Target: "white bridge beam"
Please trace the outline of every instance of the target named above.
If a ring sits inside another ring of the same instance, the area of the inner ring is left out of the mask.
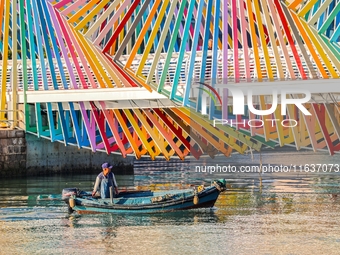
[[[56,105],[57,101],[62,103],[65,110],[69,110],[69,102],[73,102],[76,110],[80,108],[78,102],[84,102],[86,108],[91,109],[89,102],[92,101],[99,109],[101,107],[99,101],[104,101],[105,103],[106,109],[119,109],[148,108],[167,108],[176,107],[180,106],[167,98],[167,97],[156,92],[150,92],[144,88],[106,88],[102,89],[70,90],[59,90],[37,91],[27,91],[27,103],[52,103],[52,108],[57,109]],[[18,91],[18,98],[17,102],[20,104],[24,103],[24,91]],[[7,101],[10,102],[12,97],[12,92],[7,92]]]
[[[137,100],[158,100],[167,99],[167,97],[156,92],[150,92],[144,88],[105,88],[101,89],[83,89],[75,90],[77,89],[63,90],[34,91],[27,91],[27,102],[32,103],[41,102],[39,103],[48,102],[67,102],[90,101],[114,101]],[[23,96],[23,94],[19,92],[20,96]],[[22,102],[21,97],[19,97],[21,103]]]

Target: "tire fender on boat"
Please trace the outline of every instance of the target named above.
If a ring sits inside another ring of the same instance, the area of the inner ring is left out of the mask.
[[[69,199],[69,205],[71,208],[75,207],[75,199],[71,197]]]
[[[196,189],[195,191],[193,201],[194,205],[197,205],[199,203],[199,199]]]
[[[213,184],[216,188],[218,190],[221,192],[225,191],[226,189],[225,179],[221,180],[217,180],[213,182]]]

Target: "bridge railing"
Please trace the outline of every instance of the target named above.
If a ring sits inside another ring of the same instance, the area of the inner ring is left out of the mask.
[[[21,129],[25,129],[25,115],[23,110],[0,110],[0,114],[4,116],[5,117],[0,120],[0,129],[13,129],[17,128]]]
[[[255,66],[254,54],[250,48],[249,55],[249,70],[246,70],[246,60],[242,49],[238,49],[238,57],[237,61],[239,65],[239,75],[235,78],[234,61],[234,53],[232,49],[228,49],[228,82],[254,82],[258,81],[257,69],[261,69],[262,81],[269,81],[265,60],[264,53],[260,51],[260,67]],[[34,71],[32,68],[31,61],[28,61],[27,72],[26,76],[28,83],[28,90],[36,90],[35,87],[39,90],[52,90],[56,87],[59,89],[64,89],[64,85],[61,76],[61,71],[56,62],[53,65],[56,75],[57,84],[53,84],[52,78],[48,63],[48,60],[44,60],[46,69],[46,77],[43,76],[43,70],[38,62]],[[279,48],[280,58],[284,76],[280,78],[277,66],[277,62],[273,51],[269,51],[271,69],[273,73],[273,80],[291,80],[291,75],[283,55]],[[11,61],[9,61],[6,76],[7,90],[11,91],[11,80],[16,78],[17,90],[23,90],[23,79],[22,64],[20,60],[17,65],[18,73],[17,77],[11,77],[12,69]],[[188,71],[191,52],[186,52],[181,65],[180,77],[178,83],[178,95],[183,94],[183,88],[188,78]],[[176,53],[174,53],[173,58],[170,63],[163,88],[170,91],[173,84],[177,62]],[[154,74],[151,74],[153,78],[152,81],[155,84],[159,84],[160,78],[164,69],[166,53],[163,53],[160,59]],[[190,79],[198,80],[201,76],[202,56],[203,51],[198,51],[195,57],[195,63],[193,75]],[[307,75],[312,79],[312,72],[316,74],[318,79],[322,77],[312,57],[310,56],[312,66],[308,66],[304,60],[301,64],[304,70]],[[88,77],[83,65],[79,62],[85,81],[89,88],[101,87],[92,72],[92,77]],[[210,81],[212,77],[211,76],[212,51],[208,51],[208,58],[204,64],[206,69],[204,74],[205,80]],[[222,52],[218,50],[217,59],[217,71],[216,78],[218,83],[222,81],[222,69],[223,65],[222,60]],[[146,78],[149,74],[154,55],[150,54],[144,66],[142,73]],[[300,79],[299,68],[294,59],[293,54],[289,51],[290,60],[292,64],[294,74],[297,79]],[[63,64],[63,71],[65,75],[67,86],[72,89],[69,72],[64,61]],[[76,78],[78,88],[83,89],[74,63],[72,63],[73,72]],[[130,66],[133,71],[137,71],[140,62],[139,55]],[[122,56],[120,60],[124,65],[126,63],[128,56]],[[0,77],[4,74],[0,64]],[[115,86],[113,79],[111,77],[111,85]],[[90,79],[94,80],[95,84],[91,84]],[[250,77],[247,77],[247,73],[250,73]],[[340,76],[340,70],[337,71]]]

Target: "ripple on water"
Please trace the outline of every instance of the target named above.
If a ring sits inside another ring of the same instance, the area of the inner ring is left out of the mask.
[[[66,204],[59,198],[63,187],[77,187],[88,190],[92,187],[95,176],[91,175],[58,177],[42,177],[38,179],[12,180],[0,181],[0,254],[105,254],[109,253],[122,254],[266,254],[338,254],[340,246],[340,227],[338,220],[340,215],[339,174],[263,174],[261,184],[258,174],[232,174],[205,175],[182,171],[189,168],[184,162],[169,165],[168,172],[164,172],[164,162],[160,163],[141,162],[137,165],[136,174],[133,178],[117,176],[117,180],[121,187],[130,187],[137,186],[144,189],[163,189],[186,188],[203,183],[207,186],[215,177],[228,179],[228,191],[221,194],[213,210],[194,210],[170,213],[145,215],[113,214],[86,215],[68,214]],[[264,156],[264,163],[289,161],[293,163],[300,161],[294,157],[297,153],[292,153],[282,156],[279,161],[274,154]],[[328,157],[314,156],[306,152],[305,157],[319,161],[318,163],[327,162]],[[227,160],[240,164],[244,161],[244,157],[238,155]],[[338,158],[330,161],[334,163]]]

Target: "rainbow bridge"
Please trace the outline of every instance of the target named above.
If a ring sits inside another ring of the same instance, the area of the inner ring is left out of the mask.
[[[259,151],[264,147],[294,146],[297,150],[304,148],[327,151],[332,155],[340,151],[340,43],[340,0],[334,0],[156,0],[59,0],[0,0],[0,33],[1,67],[0,124],[2,128],[20,128],[39,137],[52,141],[108,153],[118,153],[125,157],[132,154],[138,159],[143,156],[185,159],[188,154],[198,159],[203,153],[213,157],[219,153],[229,157],[232,152],[243,153],[250,149]],[[312,98],[303,105],[312,115],[304,115],[297,106],[286,105],[286,115],[281,115],[279,106],[271,115],[257,116],[247,110],[245,116],[233,114],[233,99],[228,90],[219,88],[220,84],[229,84],[245,90],[252,88],[254,106],[263,111],[272,107],[272,88],[300,89],[300,92],[290,93],[289,98],[302,98],[301,91],[310,90]],[[214,125],[216,119],[233,119],[237,125]],[[286,120],[294,119],[296,125],[280,125]],[[249,125],[249,120],[262,123],[261,125]]]

